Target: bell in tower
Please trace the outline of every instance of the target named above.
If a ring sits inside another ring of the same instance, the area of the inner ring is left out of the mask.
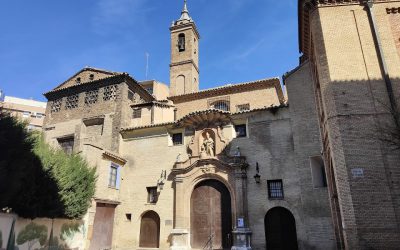
[[[181,17],[176,21],[175,20],[170,28],[171,36],[171,53],[170,76],[170,95],[172,96],[186,94],[196,92],[199,90],[199,73],[198,42],[200,37],[193,19],[189,16],[189,12],[187,8],[187,1],[185,0],[183,9],[181,13]]]

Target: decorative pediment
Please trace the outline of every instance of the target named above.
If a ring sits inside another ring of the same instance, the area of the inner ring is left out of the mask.
[[[102,79],[117,75],[124,74],[122,73],[109,71],[105,70],[97,69],[89,67],[85,67],[85,68],[81,70],[75,74],[67,80],[55,88],[53,89],[55,90],[62,89],[85,83]]]
[[[178,126],[186,127],[196,129],[200,129],[209,127],[222,126],[231,123],[230,112],[218,110],[216,109],[210,109],[208,110],[192,112],[178,120],[177,122]]]

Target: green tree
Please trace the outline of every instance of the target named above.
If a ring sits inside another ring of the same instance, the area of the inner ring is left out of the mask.
[[[41,247],[42,246],[46,243],[47,234],[48,230],[46,226],[42,225],[39,225],[33,222],[31,222],[20,231],[17,237],[17,244],[20,245],[27,243],[28,243],[28,248],[29,250],[37,243],[39,243]]]
[[[81,218],[86,212],[90,205],[90,201],[94,194],[96,178],[95,169],[89,167],[85,160],[78,155],[67,155],[61,150],[52,149],[44,140],[43,135],[39,133],[28,132],[25,124],[6,114],[0,112],[0,151],[3,155],[0,159],[0,208],[9,207],[20,216],[26,218],[47,217],[54,218],[58,217],[73,218]]]

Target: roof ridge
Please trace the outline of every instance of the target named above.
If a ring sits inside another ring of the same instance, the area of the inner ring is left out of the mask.
[[[195,92],[182,94],[173,96],[171,96],[167,99],[172,99],[176,97],[189,96],[189,95],[200,94],[212,91],[225,89],[238,87],[248,85],[265,82],[268,81],[276,80],[280,81],[280,78],[278,77],[272,77],[270,78],[265,78],[257,80],[245,82],[237,83],[227,83],[227,84],[216,87],[205,89]]]

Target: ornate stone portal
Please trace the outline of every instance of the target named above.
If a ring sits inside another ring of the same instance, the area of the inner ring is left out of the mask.
[[[174,228],[171,233],[171,249],[191,249],[195,247],[191,239],[193,239],[193,234],[199,233],[198,230],[191,230],[193,221],[191,219],[192,213],[191,202],[192,194],[196,187],[208,180],[217,181],[223,184],[230,193],[230,197],[232,217],[232,227],[228,236],[221,235],[221,232],[215,232],[209,218],[199,219],[203,224],[210,225],[210,234],[204,239],[204,248],[210,249],[215,248],[226,248],[228,243],[226,239],[221,240],[214,237],[229,237],[229,246],[233,249],[251,249],[250,243],[251,231],[248,224],[247,193],[247,165],[245,157],[239,156],[229,156],[226,149],[229,148],[228,142],[224,137],[222,130],[223,125],[230,123],[229,113],[215,110],[208,110],[208,111],[192,113],[180,120],[180,126],[184,126],[194,131],[193,137],[188,147],[188,160],[181,162],[176,162],[169,178],[173,180],[175,192],[174,197]],[[223,242],[226,246],[215,246],[212,242]],[[223,210],[219,210],[218,213],[223,213]],[[198,249],[200,244],[196,242]],[[209,214],[213,213],[211,208]],[[197,234],[194,238],[198,239]]]

